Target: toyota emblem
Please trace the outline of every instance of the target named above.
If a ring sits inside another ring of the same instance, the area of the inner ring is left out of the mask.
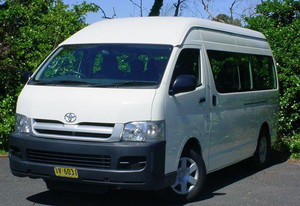
[[[68,113],[64,116],[64,120],[65,118],[66,122],[71,123],[76,122],[74,121],[78,118],[77,117],[74,113]]]

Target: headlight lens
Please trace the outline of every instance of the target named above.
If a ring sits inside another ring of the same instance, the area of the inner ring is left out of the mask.
[[[17,114],[16,115],[16,131],[18,132],[22,132],[29,133],[30,129],[30,119],[23,115]]]
[[[127,141],[160,141],[165,139],[165,135],[164,132],[165,128],[164,125],[164,121],[158,121],[156,122],[132,122],[125,124],[122,134],[122,140]]]

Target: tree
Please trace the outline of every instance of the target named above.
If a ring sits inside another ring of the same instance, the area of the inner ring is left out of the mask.
[[[155,1],[150,11],[149,16],[159,16],[160,14],[160,10],[163,5],[163,0],[155,0]]]
[[[280,85],[280,94],[279,133],[281,137],[294,135],[300,132],[300,113],[299,115],[300,107],[300,31],[300,2],[292,0],[267,0],[258,5],[256,9],[257,15],[246,19],[249,28],[262,32],[266,37],[272,48],[277,64],[278,76]]]
[[[79,5],[75,5],[71,8],[64,4],[62,0],[6,0],[0,2],[0,149],[7,146],[8,134],[13,130],[13,120],[17,95],[22,86],[19,82],[20,74],[24,71],[34,71],[46,56],[65,39],[77,31],[86,26],[85,19],[85,15],[89,12],[94,12],[98,11],[98,6],[94,4],[88,4],[85,2]]]
[[[220,14],[218,15],[212,20],[220,22],[234,25],[239,26],[241,26],[241,20],[237,19],[238,18],[229,17],[228,15],[224,14]]]
[[[139,4],[132,0],[129,0],[134,6],[138,8],[140,13],[140,17],[143,17],[143,9],[144,11],[143,6],[143,0],[140,0],[140,3]]]
[[[177,3],[174,3],[173,5],[175,8],[174,16],[179,16],[179,10],[181,9],[181,5],[187,0],[177,0]]]
[[[206,11],[208,14],[210,19],[214,21],[218,21],[218,22],[230,24],[238,26],[241,26],[241,20],[233,17],[233,13],[235,5],[239,2],[241,2],[244,0],[233,0],[233,1],[230,6],[229,9],[230,16],[229,16],[225,14],[219,14],[216,16],[214,16],[210,10],[210,2],[211,4],[212,0],[201,0],[201,3],[203,7],[204,11]]]

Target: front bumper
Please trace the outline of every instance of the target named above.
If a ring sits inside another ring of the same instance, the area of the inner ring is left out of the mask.
[[[21,177],[42,178],[46,181],[48,180],[78,183],[88,183],[125,188],[149,190],[157,190],[168,186],[174,183],[176,177],[175,173],[164,175],[165,155],[165,142],[149,143],[124,142],[108,143],[72,141],[53,139],[38,137],[27,134],[14,132],[10,136],[10,167],[13,175]],[[55,176],[54,167],[61,167],[76,168],[78,172],[78,179]],[[88,164],[91,160],[87,160],[88,157],[98,157],[104,155],[110,158],[110,164],[109,168],[104,168],[94,167]],[[35,157],[33,160],[30,151],[34,151],[39,153],[34,153]],[[65,158],[77,158],[70,160],[66,161]],[[140,159],[143,163],[139,163]],[[121,164],[125,162],[125,166]]]

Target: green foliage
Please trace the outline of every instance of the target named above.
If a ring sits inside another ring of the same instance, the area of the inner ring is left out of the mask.
[[[125,55],[121,55],[116,57],[118,64],[118,69],[121,71],[126,72],[130,72],[131,70],[130,66],[127,59],[130,56],[123,54]]]
[[[60,52],[59,55],[55,56],[56,57],[52,59],[50,63],[46,68],[45,73],[45,78],[51,78],[69,73],[75,70],[80,66],[80,62],[83,56],[83,52],[81,51],[77,51],[65,49]]]
[[[97,54],[95,58],[95,62],[93,68],[93,73],[97,73],[96,72],[101,70],[102,68],[103,59],[103,55],[100,53],[98,54]]]
[[[0,2],[0,92],[0,148],[7,148],[8,135],[13,129],[13,125],[16,99],[16,95],[21,87],[19,81],[21,73],[28,70],[34,71],[52,50],[55,48],[65,39],[87,25],[85,22],[85,17],[88,12],[96,12],[99,8],[97,5],[84,2],[80,5],[76,5],[71,8],[60,0],[6,0]]]
[[[0,103],[0,148],[1,149],[6,148],[4,149],[8,148],[8,138],[9,134],[13,131],[14,127],[14,120],[15,108],[17,96],[13,96],[7,95]]]
[[[235,25],[237,26],[241,26],[241,20],[237,18],[233,18],[225,14],[220,14],[218,15],[212,20],[216,21],[229,24]]]
[[[300,107],[300,38],[300,2],[292,0],[268,0],[261,2],[263,3],[256,8],[258,15],[250,18],[246,19],[249,28],[262,32],[266,37],[272,48],[277,64],[278,75],[280,86],[280,101],[279,124],[279,137],[275,148],[283,152],[287,151],[294,158],[300,158],[300,113],[299,115]]]
[[[268,1],[263,1],[261,5],[258,5],[256,9],[258,14],[256,16],[246,19],[249,28],[262,32],[266,37],[272,48],[277,64],[278,75],[280,86],[280,95],[279,132],[279,137],[289,136],[300,133],[300,113],[299,115],[300,108],[300,60],[300,2],[292,0],[266,0]]]
[[[138,58],[138,59],[143,61],[144,63],[144,71],[148,70],[148,66],[149,58],[147,55],[140,55]]]
[[[5,150],[0,150],[0,155],[8,155],[8,152]]]
[[[62,0],[29,0],[25,1],[21,0],[8,0],[0,6],[0,17],[1,21],[0,37],[1,45],[5,46],[1,48],[0,59],[0,94],[4,94],[9,93],[15,89],[18,84],[19,76],[21,72],[29,70],[35,70],[45,57],[65,39],[77,31],[86,26],[85,19],[86,12],[97,11],[98,7],[93,4],[86,4],[85,2],[70,9],[67,5],[63,4]]]
[[[286,148],[288,148],[288,152],[290,153],[292,158],[297,159],[299,159],[300,157],[300,134],[296,134],[288,138],[284,138],[283,141],[285,145]]]

